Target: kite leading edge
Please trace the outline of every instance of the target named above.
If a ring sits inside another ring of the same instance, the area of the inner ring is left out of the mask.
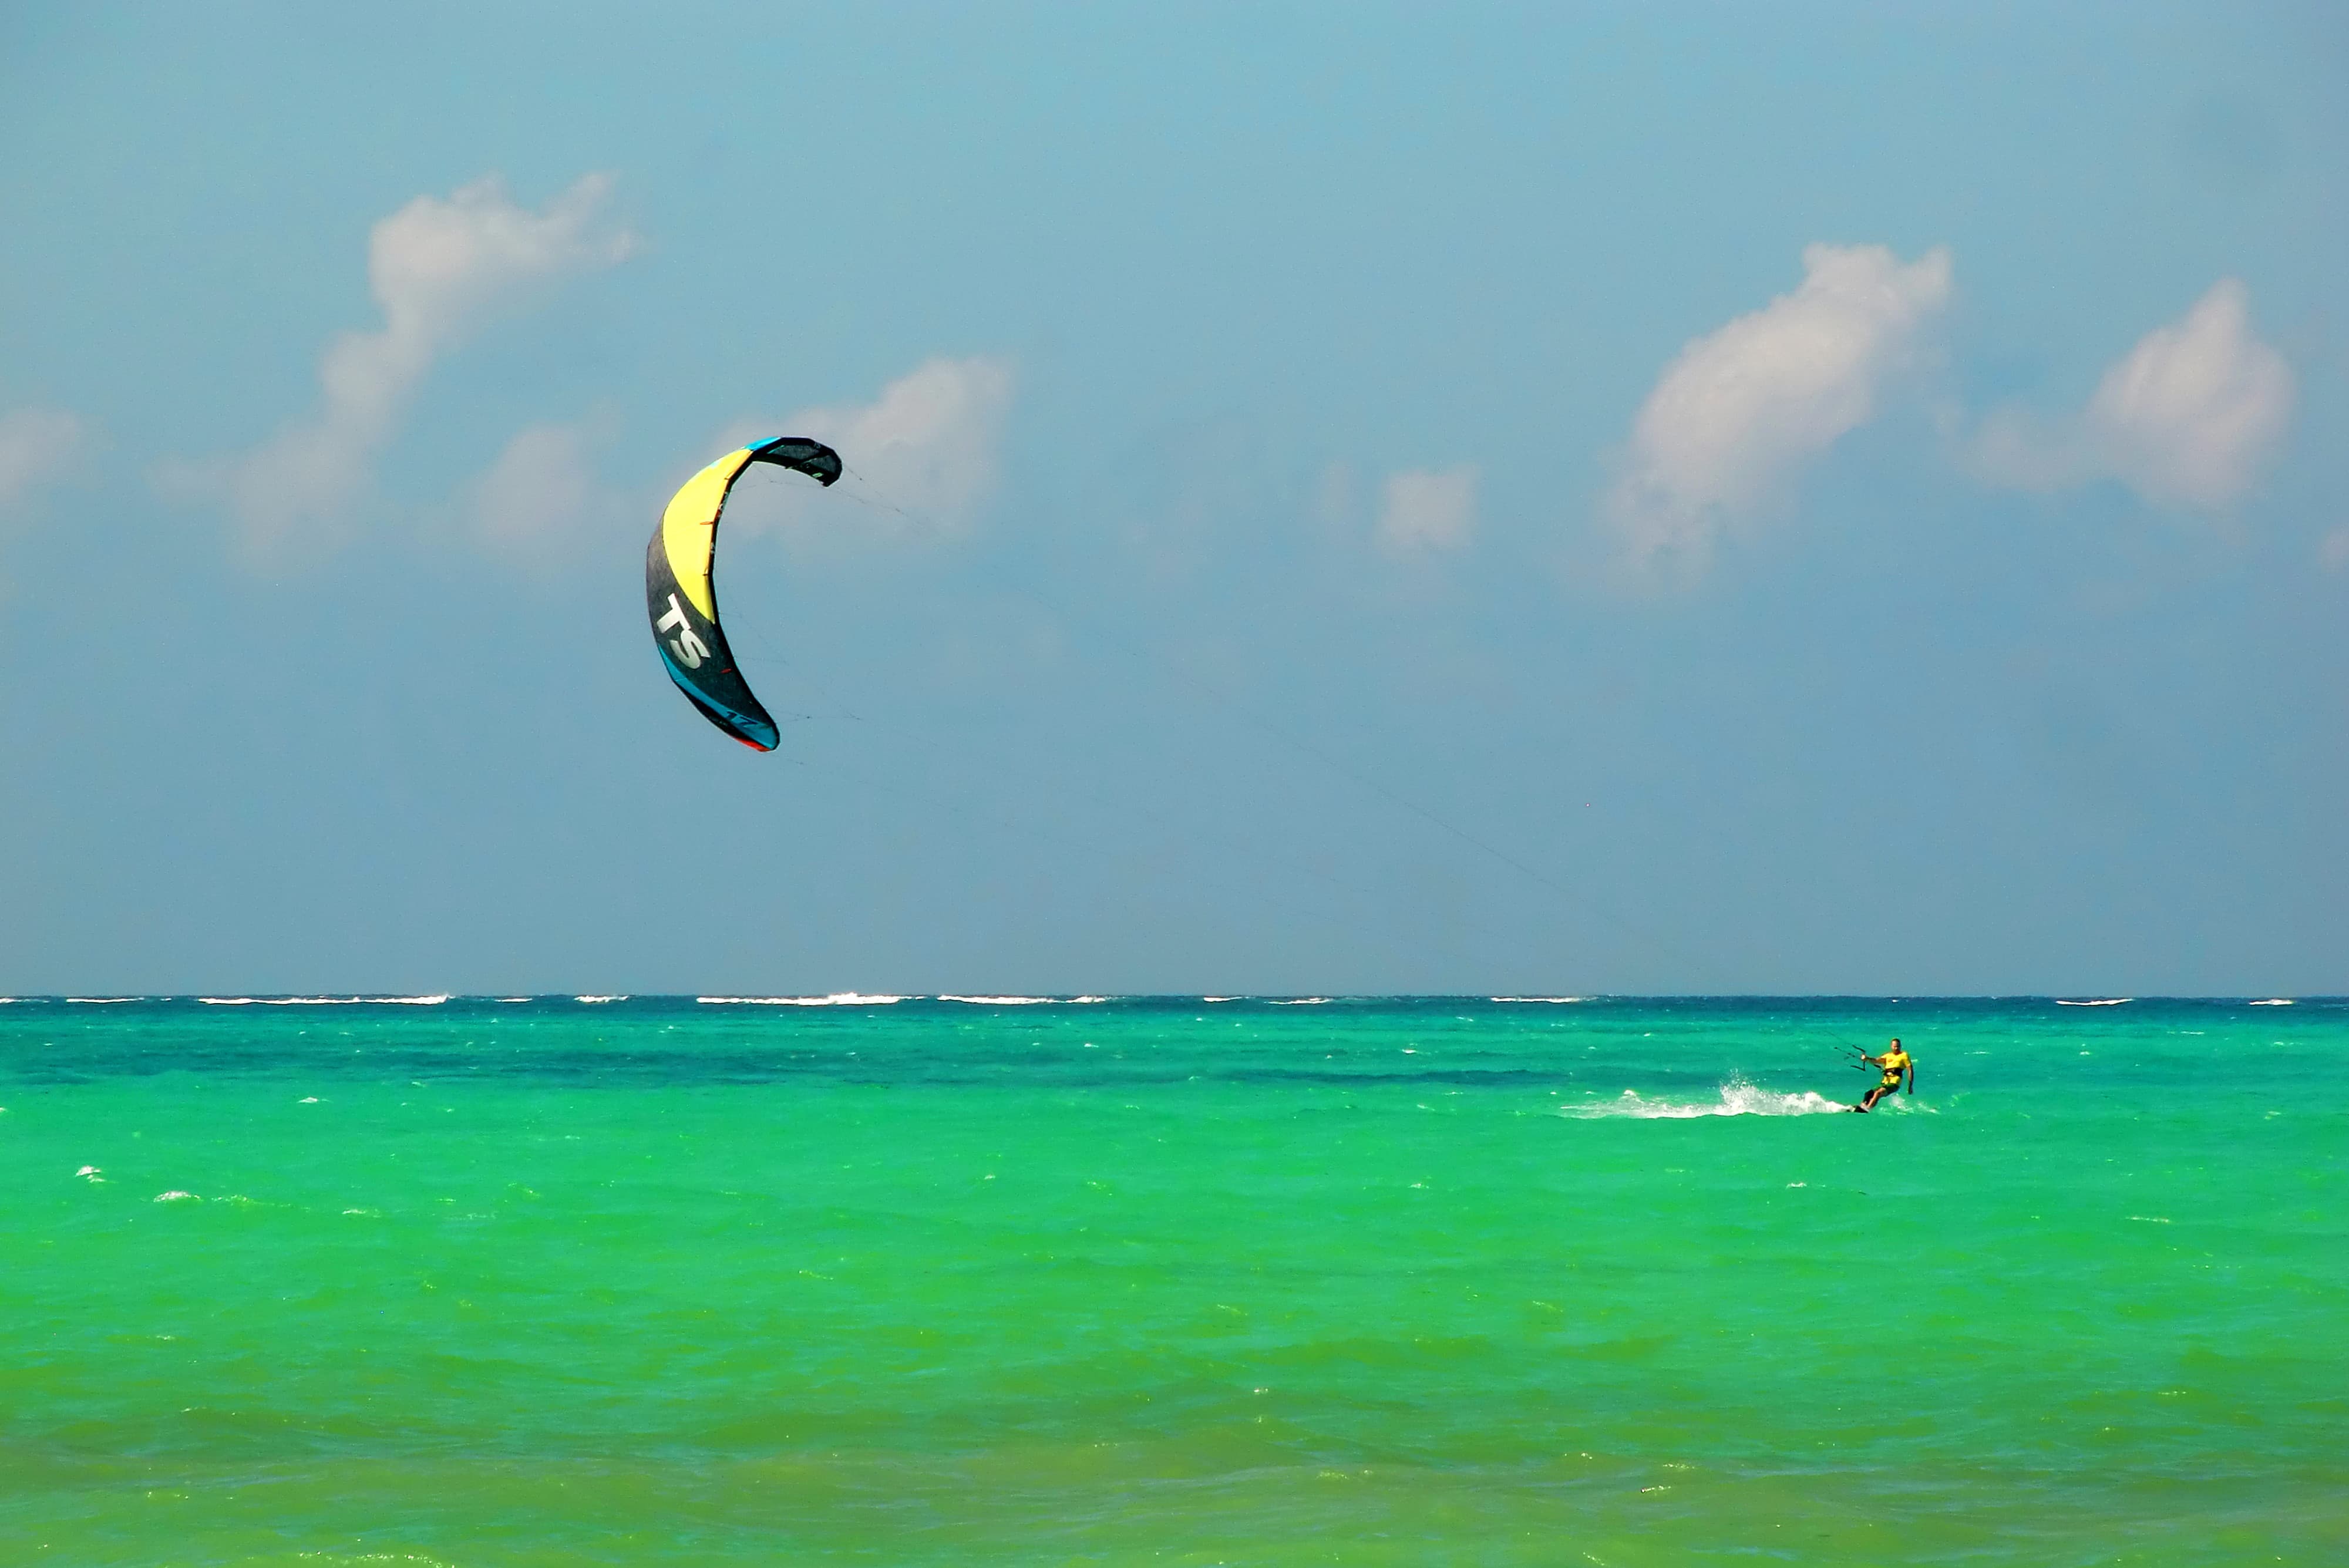
[[[671,499],[648,544],[646,566],[647,603],[656,642],[669,676],[700,711],[722,731],[759,751],[773,751],[780,738],[774,722],[740,674],[719,625],[713,579],[716,529],[732,486],[751,462],[768,462],[805,473],[828,487],[843,473],[840,456],[823,442],[785,436],[744,446],[715,461],[687,482]]]

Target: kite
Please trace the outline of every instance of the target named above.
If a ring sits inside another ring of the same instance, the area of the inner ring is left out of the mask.
[[[671,498],[648,544],[646,566],[647,604],[657,645],[669,677],[715,726],[757,751],[772,751],[781,739],[774,722],[740,675],[719,624],[713,583],[714,545],[718,523],[735,483],[752,462],[771,463],[809,475],[828,488],[843,471],[838,453],[821,441],[785,436],[750,444],[720,457],[688,480]]]

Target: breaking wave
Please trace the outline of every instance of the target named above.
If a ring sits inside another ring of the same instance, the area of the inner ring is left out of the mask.
[[[447,993],[429,995],[405,996],[355,996],[225,997],[203,996],[197,998],[201,1002],[212,1005],[321,1006],[331,1005],[439,1005],[450,1000]]]
[[[894,1004],[906,1000],[905,996],[844,992],[818,996],[697,996],[695,1000],[700,1004],[719,1005],[856,1006]]]
[[[1785,1116],[1850,1112],[1850,1106],[1810,1092],[1785,1094],[1764,1089],[1739,1077],[1721,1085],[1717,1100],[1711,1103],[1673,1101],[1642,1096],[1635,1090],[1626,1089],[1618,1099],[1562,1106],[1559,1115],[1575,1119],[1630,1118],[1643,1119],[1687,1119],[1709,1116]]]

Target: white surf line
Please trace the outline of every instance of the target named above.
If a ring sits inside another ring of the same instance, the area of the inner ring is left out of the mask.
[[[2295,1004],[2294,999],[2275,998],[2249,1002],[2248,1006],[2290,1006]]]
[[[65,999],[70,1003],[98,1005],[129,1003],[146,999],[136,997],[90,997],[70,996]]]
[[[2055,999],[2057,1005],[2083,1006],[2108,1006],[2118,1005],[2134,1001],[2134,998],[2107,998],[2104,999],[2085,999],[2079,1000]]]
[[[336,1005],[439,1005],[451,999],[445,994],[406,996],[366,996],[198,997],[200,1002],[214,1005],[326,1006]]]
[[[605,995],[584,994],[574,996],[574,1001],[583,1004],[602,1004],[629,1000],[626,994]]]
[[[1105,1003],[1118,999],[1104,995],[1046,996],[1017,995],[988,995],[939,993],[926,999],[937,1002],[970,1005],[1006,1006],[1050,1005],[1091,1005]]]
[[[706,1005],[834,1006],[885,1005],[905,1002],[908,998],[901,995],[865,994],[849,992],[817,996],[740,996],[703,995],[695,997],[696,1002]]]
[[[1590,999],[1580,996],[1493,996],[1486,999],[1489,1002],[1510,1004],[1562,1004],[1585,1002]]]

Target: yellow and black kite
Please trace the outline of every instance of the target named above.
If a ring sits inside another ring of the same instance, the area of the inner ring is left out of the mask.
[[[719,728],[758,751],[771,751],[779,742],[778,728],[740,673],[719,624],[713,582],[714,541],[718,524],[733,484],[752,462],[768,462],[802,472],[829,487],[843,472],[835,451],[812,439],[783,437],[750,444],[726,454],[694,475],[672,497],[648,545],[646,567],[647,607],[658,651],[671,678],[698,710]]]

